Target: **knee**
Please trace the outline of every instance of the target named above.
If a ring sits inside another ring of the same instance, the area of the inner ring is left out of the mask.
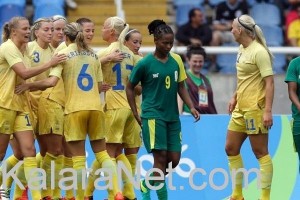
[[[261,158],[268,154],[268,152],[267,148],[263,148],[259,147],[261,148],[252,148],[252,150],[254,154],[257,159]]]
[[[225,151],[227,155],[228,156],[232,156],[237,155],[235,149],[234,145],[228,144],[226,144],[225,147]]]
[[[23,152],[23,156],[26,157],[35,157],[36,155],[36,150],[34,145],[27,145],[29,146],[25,146],[22,151]]]

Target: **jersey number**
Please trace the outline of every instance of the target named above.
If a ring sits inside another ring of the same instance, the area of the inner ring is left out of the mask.
[[[27,123],[26,126],[31,126],[30,120],[28,114],[26,114],[25,117]]]
[[[246,130],[253,130],[251,131],[255,130],[254,121],[254,119],[246,119]]]
[[[166,88],[167,89],[169,89],[171,85],[171,83],[170,76],[166,76],[165,80]]]
[[[122,64],[118,63],[112,68],[113,72],[116,72],[116,82],[117,82],[115,86],[112,87],[113,90],[124,90],[125,88],[125,87],[122,83],[122,76],[121,69],[121,65]],[[132,65],[126,65],[126,69],[132,71],[133,67]]]
[[[84,91],[88,91],[92,89],[93,87],[93,79],[91,75],[87,73],[86,74],[87,67],[88,69],[88,64],[83,64],[82,68],[79,74],[77,79],[77,83],[79,88]],[[87,82],[88,83],[84,85],[83,82],[85,79]]]
[[[36,64],[37,63],[40,61],[39,53],[38,52],[34,52],[33,54],[34,56],[33,60]]]

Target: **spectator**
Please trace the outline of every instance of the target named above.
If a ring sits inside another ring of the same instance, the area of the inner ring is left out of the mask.
[[[187,89],[195,108],[199,113],[204,114],[217,114],[217,113],[213,99],[213,93],[210,81],[205,75],[200,72],[204,64],[206,56],[206,52],[203,48],[199,46],[192,45],[188,47],[186,56],[189,69],[186,71],[187,77],[186,81],[185,81]],[[183,103],[182,99],[178,95],[178,105],[180,114],[191,114],[190,110],[187,105]]]
[[[233,42],[235,41],[233,36],[231,32],[232,24],[233,20],[243,14],[248,14],[249,11],[247,3],[248,2],[236,0],[226,0],[216,5],[215,20],[214,18],[212,29],[213,27],[213,35],[212,46],[218,46],[224,43],[228,43]]]
[[[297,4],[296,10],[297,14],[297,18],[295,19],[291,22],[290,23],[287,28],[287,41],[290,46],[299,47],[300,45],[300,33],[299,35],[300,27],[300,4]]]
[[[191,45],[189,44],[198,45],[202,45],[204,46],[209,45],[212,39],[212,31],[210,27],[205,21],[205,17],[203,12],[198,8],[194,8],[189,11],[189,21],[185,24],[179,27],[176,34],[176,38],[180,46],[181,45]]]

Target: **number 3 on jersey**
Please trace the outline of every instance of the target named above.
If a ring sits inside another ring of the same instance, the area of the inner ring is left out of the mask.
[[[88,91],[92,89],[93,87],[93,79],[91,75],[86,72],[88,68],[88,64],[83,64],[82,68],[77,78],[77,83],[79,88],[84,91]]]

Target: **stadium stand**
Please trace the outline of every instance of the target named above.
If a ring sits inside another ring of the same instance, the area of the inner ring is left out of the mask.
[[[4,0],[0,3],[0,24],[1,30],[2,32],[2,28],[5,22],[8,22],[12,17],[19,16],[25,16],[25,1],[20,1],[10,2],[6,3]],[[2,36],[0,39],[0,43],[2,43]]]
[[[45,17],[51,17],[55,15],[58,15],[65,16],[64,7],[64,0],[50,0],[52,1],[44,0],[33,0],[34,12],[33,21],[37,20],[38,18]]]
[[[162,19],[168,23],[171,21],[167,13],[167,0],[144,0],[142,4],[137,4],[135,0],[127,0],[123,2],[123,7],[125,15],[125,20],[130,26],[130,27],[138,29],[142,33],[143,37],[143,46],[149,46],[153,45],[153,37],[149,35],[147,28],[148,23],[155,19]],[[95,35],[93,41],[93,46],[107,46],[106,42],[102,40],[101,35],[101,30],[105,19],[109,17],[117,15],[116,9],[116,5],[110,0],[76,0],[78,5],[77,9],[73,10],[68,10],[68,21],[75,21],[80,17],[87,17],[91,19],[95,24]]]

